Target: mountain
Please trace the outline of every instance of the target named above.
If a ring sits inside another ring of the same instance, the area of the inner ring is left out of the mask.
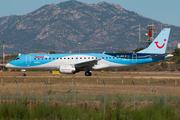
[[[124,9],[121,5],[110,3],[102,2],[95,4],[88,4],[80,2],[74,0],[70,0],[72,1],[63,2],[56,4],[45,5],[38,9],[28,14],[19,16],[15,15],[5,16],[0,18],[0,40],[6,40],[6,47],[5,49],[6,53],[15,54],[20,53],[43,52],[48,52],[51,50],[58,52],[78,52],[79,47],[78,44],[80,41],[81,45],[81,52],[104,52],[102,51],[110,52],[124,50],[131,52],[135,49],[143,46],[142,43],[139,43],[139,23],[141,23],[141,33],[143,33],[142,38],[145,38],[146,28],[147,24],[152,24],[156,25],[155,36],[160,32],[161,26],[161,22],[145,17],[135,12]],[[166,24],[162,24],[162,28],[168,27],[172,28],[170,38],[169,44],[172,46],[176,46],[180,37],[180,28],[172,25]],[[1,41],[0,46],[2,49],[2,43]]]

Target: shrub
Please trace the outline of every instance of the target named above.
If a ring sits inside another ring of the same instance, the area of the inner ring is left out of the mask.
[[[48,93],[48,95],[52,93],[52,90],[48,90],[47,95]]]
[[[133,67],[132,70],[135,71],[139,69],[137,67]]]
[[[166,68],[168,67],[168,64],[166,62],[162,62],[161,65],[161,67]]]
[[[116,53],[127,53],[127,51],[119,51]]]
[[[135,53],[140,51],[146,48],[140,47],[142,48],[138,48],[133,51],[134,53],[135,51]]]
[[[180,62],[180,56],[178,56],[177,59],[176,63],[179,64]]]

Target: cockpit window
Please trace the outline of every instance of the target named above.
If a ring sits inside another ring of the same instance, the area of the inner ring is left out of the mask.
[[[16,60],[20,60],[20,58],[16,58]]]

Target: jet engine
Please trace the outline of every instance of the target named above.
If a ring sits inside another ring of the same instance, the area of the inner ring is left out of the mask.
[[[76,72],[76,68],[73,67],[69,65],[63,65],[59,67],[59,72],[65,74],[74,74]]]

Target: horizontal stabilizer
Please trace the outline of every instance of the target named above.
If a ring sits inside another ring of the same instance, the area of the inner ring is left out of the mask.
[[[165,56],[171,53],[164,53],[166,54],[161,54],[153,57],[153,58],[157,58]]]

